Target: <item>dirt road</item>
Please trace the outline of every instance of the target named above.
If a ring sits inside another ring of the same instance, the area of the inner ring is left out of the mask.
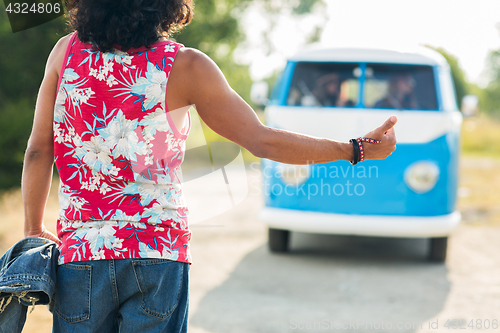
[[[495,332],[493,320],[500,321],[500,228],[463,223],[450,239],[447,264],[429,263],[426,259],[427,239],[400,239],[302,234],[292,234],[290,254],[270,254],[267,249],[265,225],[257,219],[257,213],[262,204],[261,198],[251,186],[250,193],[245,201],[232,210],[208,221],[193,226],[192,250],[195,262],[191,268],[191,303],[190,332],[195,333],[317,332],[339,330],[365,332],[449,332],[454,326],[462,332],[484,331],[485,324],[490,326],[489,331]],[[257,175],[251,174],[251,183]]]

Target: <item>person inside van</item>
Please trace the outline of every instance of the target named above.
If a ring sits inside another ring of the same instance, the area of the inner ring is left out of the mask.
[[[343,97],[341,93],[341,86],[343,81],[338,73],[334,72],[333,73],[329,73],[318,78],[316,82],[316,86],[313,93],[316,98],[321,105],[322,106],[338,106],[336,107],[354,106],[354,102],[350,100]]]
[[[414,90],[416,82],[412,74],[405,72],[399,72],[391,75],[389,78],[389,87],[387,95],[382,99],[375,103],[373,107],[378,108],[405,109],[418,109],[418,105]]]

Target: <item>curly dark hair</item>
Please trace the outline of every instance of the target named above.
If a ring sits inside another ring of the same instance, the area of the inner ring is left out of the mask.
[[[158,40],[160,36],[168,37],[190,23],[193,15],[193,5],[192,0],[65,0],[69,27],[76,30],[81,41],[91,43],[101,52],[111,52],[116,43],[123,51],[144,46],[149,47]]]

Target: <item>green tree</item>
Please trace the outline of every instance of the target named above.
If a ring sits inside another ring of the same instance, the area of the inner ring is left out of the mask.
[[[438,47],[426,46],[440,53],[447,61],[450,67],[451,72],[453,81],[455,87],[455,91],[457,102],[459,106],[464,96],[472,92],[472,86],[467,79],[465,73],[460,66],[457,58],[442,48]]]
[[[65,34],[64,27],[64,20],[60,18],[37,27],[13,34],[4,10],[0,15],[0,45],[2,45],[2,53],[0,60],[0,188],[19,186],[20,182],[24,152],[31,129],[35,103],[39,86],[43,77],[45,62],[54,44]]]
[[[300,17],[311,13],[315,8],[324,4],[322,0],[205,0],[196,2],[194,19],[191,24],[182,30],[174,39],[186,46],[198,49],[210,56],[220,67],[232,88],[238,92],[245,100],[249,101],[250,88],[252,81],[249,74],[248,66],[235,63],[234,58],[234,52],[246,39],[244,28],[240,25],[240,20],[251,6],[262,8],[262,22],[271,22],[270,28],[264,35],[261,47],[265,47],[269,53],[276,51],[269,37],[274,27],[274,23],[280,15],[289,15]],[[311,42],[317,40],[322,30],[318,26],[309,38]]]
[[[496,117],[500,117],[500,48],[499,50],[490,51],[487,62],[487,72],[490,78],[490,82],[482,92],[481,101],[481,110],[491,115]]]
[[[191,24],[184,28],[178,35],[174,36],[176,40],[188,47],[192,47],[200,50],[208,55],[216,62],[223,72],[232,87],[243,97],[248,100],[251,81],[248,70],[248,66],[240,65],[234,62],[233,55],[236,48],[245,38],[237,18],[233,14],[235,9],[241,1],[237,0],[203,0],[196,2],[194,19]]]

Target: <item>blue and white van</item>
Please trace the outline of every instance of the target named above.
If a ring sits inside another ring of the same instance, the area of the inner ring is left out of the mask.
[[[289,165],[262,159],[262,169],[265,206],[259,215],[269,226],[269,243],[271,251],[287,251],[290,231],[335,234],[391,237],[430,238],[429,259],[441,261],[445,260],[448,237],[461,221],[461,215],[456,209],[459,152],[462,116],[458,109],[449,66],[440,53],[427,49],[410,53],[373,49],[333,49],[318,48],[303,51],[292,57],[275,85],[265,109],[266,123],[272,127],[345,142],[364,135],[380,125],[393,114],[399,118],[395,129],[397,140],[397,150],[385,160],[368,160],[353,166],[346,161],[312,165]]]

